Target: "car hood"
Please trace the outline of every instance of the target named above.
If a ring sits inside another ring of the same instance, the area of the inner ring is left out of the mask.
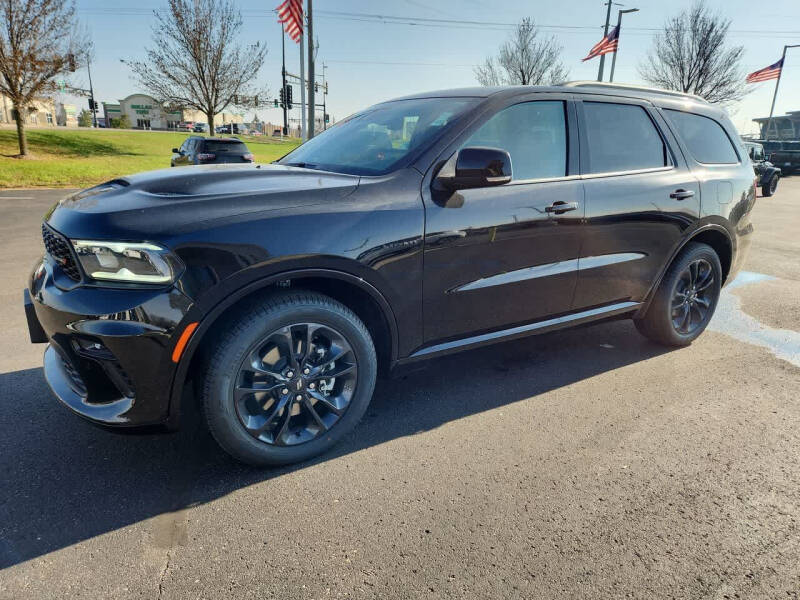
[[[44,218],[50,226],[71,238],[94,239],[154,239],[201,227],[205,223],[245,214],[288,210],[336,201],[350,195],[358,186],[359,176],[333,173],[279,165],[227,165],[223,164],[174,168],[142,173],[110,181],[66,197],[53,206]]]

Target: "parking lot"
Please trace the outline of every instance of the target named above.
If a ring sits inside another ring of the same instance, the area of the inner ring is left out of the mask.
[[[690,348],[670,351],[644,340],[628,320],[534,337],[440,359],[423,372],[380,384],[361,427],[332,452],[308,463],[277,470],[258,470],[239,465],[219,451],[197,418],[173,435],[122,435],[95,428],[72,415],[53,398],[41,374],[42,346],[29,344],[21,299],[28,271],[41,250],[40,217],[64,191],[0,190],[0,282],[0,321],[6,329],[0,348],[0,598],[425,598],[800,598],[800,177],[783,179],[774,198],[759,198],[754,209],[755,238],[743,275],[725,291],[711,328]]]

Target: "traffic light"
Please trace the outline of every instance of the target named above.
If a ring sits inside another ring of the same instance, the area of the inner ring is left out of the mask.
[[[280,108],[284,108],[286,100],[286,92],[285,88],[281,88],[280,93]]]
[[[287,83],[286,88],[286,99],[287,109],[291,110],[293,106],[293,89],[291,85]]]
[[[233,98],[233,104],[238,105],[239,103],[239,97],[238,95],[234,95]]]
[[[88,99],[89,110],[94,110],[96,109],[96,105],[94,100],[91,98]]]
[[[258,95],[254,96],[254,106],[257,107],[258,105]]]
[[[324,121],[327,125],[330,121],[330,115],[327,113],[325,113],[324,116]]]
[[[67,59],[68,69],[71,73],[76,71],[76,64],[75,55],[71,53],[70,53],[66,56]]]
[[[278,108],[279,106],[279,101],[278,99],[274,99],[274,108]]]

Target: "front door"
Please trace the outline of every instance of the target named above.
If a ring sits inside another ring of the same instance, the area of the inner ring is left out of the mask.
[[[646,102],[598,97],[597,101],[587,99],[576,102],[581,126],[581,161],[585,191],[586,213],[574,306],[578,310],[617,303],[642,301],[686,230],[698,219],[700,211],[700,188],[697,180],[688,168],[676,142],[657,111]]]
[[[512,327],[570,311],[576,281],[580,236],[579,231],[584,209],[582,184],[577,176],[577,141],[573,105],[561,96],[552,99],[522,102],[501,108],[465,133],[465,139],[454,146],[453,152],[464,147],[491,147],[506,150],[511,156],[513,181],[502,186],[462,190],[443,200],[436,201],[426,194],[426,229],[424,259],[424,335],[427,344],[467,337],[484,332]]]

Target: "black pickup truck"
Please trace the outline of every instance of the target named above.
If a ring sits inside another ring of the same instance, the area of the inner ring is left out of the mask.
[[[753,140],[763,146],[767,159],[786,174],[796,173],[800,172],[800,141],[775,140],[771,141]]]

